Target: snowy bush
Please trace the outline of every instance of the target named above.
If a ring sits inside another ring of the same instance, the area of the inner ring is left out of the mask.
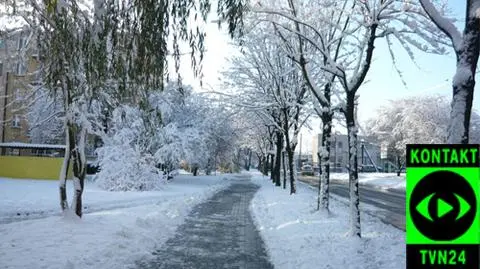
[[[97,183],[103,189],[115,191],[140,190],[150,190],[158,188],[166,179],[171,171],[179,167],[182,162],[187,163],[190,168],[203,169],[208,173],[214,169],[216,164],[221,165],[220,159],[230,163],[235,151],[235,137],[231,122],[222,109],[203,97],[192,93],[191,87],[185,86],[179,89],[177,84],[168,83],[163,92],[157,91],[151,92],[148,102],[142,102],[139,108],[126,105],[121,105],[114,110],[109,117],[108,129],[107,134],[102,134],[103,146],[96,150],[98,157],[97,161],[101,170],[96,176]]]
[[[96,181],[99,187],[106,190],[113,191],[135,191],[158,190],[164,180],[162,173],[152,165],[151,159],[141,153],[138,149],[127,144],[123,145],[115,145],[102,147],[97,151],[101,170],[96,176]]]
[[[112,118],[112,128],[109,135],[106,135],[103,139],[104,145],[96,151],[98,155],[98,164],[100,165],[101,171],[95,176],[97,184],[103,189],[113,191],[142,191],[158,189],[164,181],[163,174],[156,168],[153,156],[146,151],[148,144],[146,144],[144,123],[139,109],[126,106],[122,106],[114,110]]]

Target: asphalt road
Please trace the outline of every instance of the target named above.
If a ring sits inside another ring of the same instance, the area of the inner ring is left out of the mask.
[[[372,205],[374,207],[364,207],[364,212],[377,216],[384,222],[392,225],[400,229],[405,230],[405,205],[406,203],[405,192],[396,190],[383,190],[367,185],[360,185],[359,190],[361,203]],[[345,182],[336,181],[334,179],[330,181],[330,192],[337,195],[345,198],[349,198],[349,191],[348,184]],[[309,184],[315,187],[318,187],[318,177],[299,177],[299,180]]]

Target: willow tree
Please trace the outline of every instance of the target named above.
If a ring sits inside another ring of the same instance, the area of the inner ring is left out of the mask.
[[[202,27],[211,11],[211,0],[184,0],[180,1],[158,0],[94,0],[92,8],[88,0],[19,0],[6,2],[9,13],[4,15],[14,17],[26,23],[38,38],[42,63],[42,72],[44,85],[63,100],[65,112],[66,148],[64,160],[60,175],[59,187],[61,208],[65,213],[69,208],[66,192],[66,179],[70,164],[73,166],[74,197],[71,207],[77,216],[82,217],[82,196],[86,171],[85,145],[87,133],[94,133],[103,127],[97,120],[103,110],[102,105],[106,103],[113,106],[121,100],[127,100],[146,109],[150,108],[148,101],[149,92],[163,89],[169,55],[173,57],[177,72],[180,66],[181,44],[188,44],[194,75],[201,74],[201,62],[203,58],[205,34]],[[219,23],[227,22],[230,35],[234,35],[237,29],[241,29],[244,6],[244,0],[219,0],[217,8]]]

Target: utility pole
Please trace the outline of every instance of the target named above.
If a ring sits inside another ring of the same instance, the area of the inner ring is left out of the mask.
[[[362,165],[366,164],[364,162],[364,149],[365,147],[364,142],[362,139],[361,150],[361,154],[362,154],[361,159],[361,163]]]
[[[334,135],[334,157],[335,155],[334,160],[334,162],[335,172],[339,172],[337,170],[337,138],[335,133]]]
[[[299,155],[299,169],[301,169],[302,165],[302,152],[301,154],[302,146],[302,133],[300,133],[300,140]]]

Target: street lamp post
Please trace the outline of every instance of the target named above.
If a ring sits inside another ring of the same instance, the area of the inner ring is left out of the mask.
[[[364,159],[365,151],[364,153],[365,149],[365,143],[364,139],[361,139],[361,165],[363,166],[365,164]]]
[[[334,157],[335,155],[334,160],[335,173],[336,171],[337,173],[337,136],[338,135],[334,134]]]

